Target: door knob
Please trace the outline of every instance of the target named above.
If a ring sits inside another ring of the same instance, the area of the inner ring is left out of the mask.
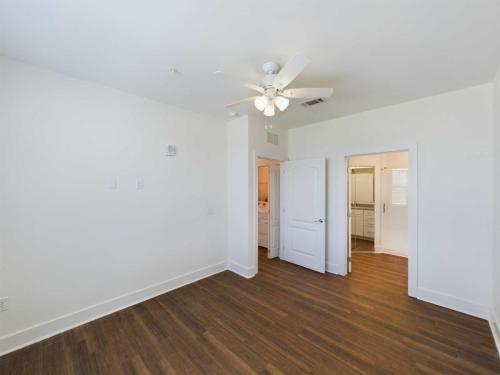
[[[315,220],[315,222],[322,223],[325,221],[322,219],[317,219],[319,220]]]

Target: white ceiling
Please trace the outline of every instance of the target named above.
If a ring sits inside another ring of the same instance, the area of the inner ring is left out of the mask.
[[[24,61],[72,76],[97,82],[198,112],[228,118],[224,104],[254,94],[238,84],[238,80],[256,82],[261,76],[260,65],[266,61],[273,60],[282,63],[298,52],[305,52],[313,62],[290,87],[335,87],[334,96],[324,103],[308,108],[299,107],[298,100],[284,113],[274,118],[274,124],[292,127],[384,106],[491,81],[495,71],[500,65],[500,0],[307,0],[240,1],[234,0],[187,0],[179,1],[157,0],[0,0],[0,53]],[[235,109],[240,113],[257,112],[250,102]],[[171,67],[177,68],[181,74],[169,73]],[[213,75],[215,70],[221,70],[223,75]]]

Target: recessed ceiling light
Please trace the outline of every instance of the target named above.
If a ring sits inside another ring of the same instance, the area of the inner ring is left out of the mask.
[[[180,74],[179,70],[177,68],[173,67],[171,67],[170,69],[169,67],[169,72],[172,74]]]

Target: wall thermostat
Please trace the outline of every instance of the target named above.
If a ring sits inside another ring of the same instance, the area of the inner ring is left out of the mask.
[[[167,147],[166,156],[176,156],[177,152],[177,148],[176,145],[168,145]]]

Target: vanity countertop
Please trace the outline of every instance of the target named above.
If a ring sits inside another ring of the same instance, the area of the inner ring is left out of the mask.
[[[351,209],[366,210],[370,211],[374,211],[374,204],[352,204],[351,207]]]

